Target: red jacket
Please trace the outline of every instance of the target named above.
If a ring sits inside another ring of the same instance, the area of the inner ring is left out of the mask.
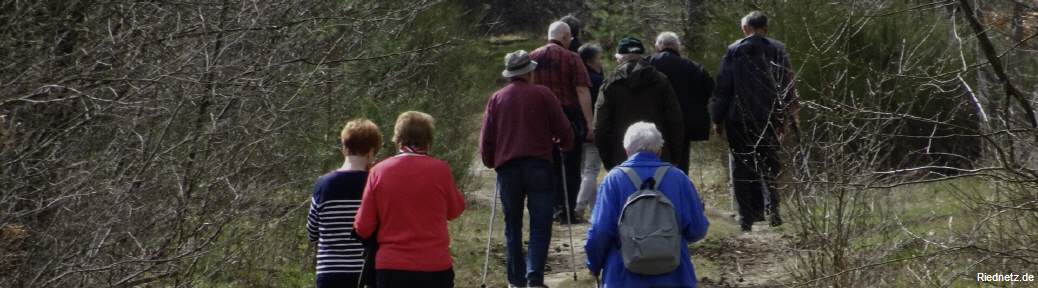
[[[556,98],[550,90],[544,86],[531,84],[520,78],[516,78],[490,98],[486,107],[480,138],[480,151],[484,165],[490,168],[495,168],[515,159],[531,157],[552,161],[552,152],[556,144],[553,139],[558,139],[563,149],[567,150],[571,148],[574,142],[572,130]]]
[[[465,207],[465,202],[452,177],[451,171],[445,162],[429,156],[414,154],[401,154],[376,164],[370,172],[354,224],[356,232],[361,238],[369,238],[377,230],[376,240],[379,246],[376,256],[376,269],[386,269],[429,272],[446,270],[452,267],[452,260],[449,249],[450,240],[446,223],[460,216]]]

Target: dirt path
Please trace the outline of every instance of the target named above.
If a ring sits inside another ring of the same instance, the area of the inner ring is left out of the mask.
[[[774,287],[790,280],[785,269],[790,257],[789,238],[776,229],[760,224],[756,225],[752,233],[732,232],[731,229],[738,229],[737,223],[730,217],[728,212],[709,208],[708,216],[716,233],[697,243],[690,245],[693,262],[697,268],[699,287]],[[594,281],[583,267],[586,255],[582,249],[589,224],[573,225],[574,240],[577,263],[577,281],[573,281],[573,274],[571,270],[566,226],[558,225],[554,227],[545,279],[546,284],[550,287],[594,287]]]
[[[752,233],[740,232],[736,221],[731,217],[731,211],[712,209],[708,208],[707,214],[711,221],[711,229],[717,232],[692,246],[693,262],[697,264],[697,271],[700,287],[775,287],[791,280],[786,269],[791,258],[790,237],[777,228],[770,227],[765,224],[756,224]]]
[[[711,223],[707,238],[689,246],[701,287],[770,287],[779,286],[790,279],[786,269],[791,258],[790,237],[783,233],[781,228],[773,228],[763,224],[755,225],[753,233],[742,233],[730,210],[716,208],[731,206],[722,200],[727,196],[726,187],[705,179],[700,192],[707,204],[707,215]],[[550,287],[594,287],[594,279],[588,274],[584,264],[586,257],[583,248],[589,223],[570,226],[554,225],[546,268],[545,283]],[[481,203],[488,203],[494,192],[494,171],[484,168],[476,159],[470,171],[479,187],[471,196]],[[496,234],[492,251],[493,264],[505,265],[503,234]],[[571,269],[570,245],[568,228],[572,228],[577,280],[573,280]],[[498,213],[498,223],[503,223]],[[523,233],[528,231],[527,225]]]

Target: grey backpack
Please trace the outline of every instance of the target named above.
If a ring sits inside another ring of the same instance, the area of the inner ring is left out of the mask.
[[[620,249],[625,269],[638,274],[651,275],[658,275],[671,272],[679,266],[681,257],[681,247],[684,243],[682,238],[675,208],[669,198],[658,190],[659,184],[670,166],[662,166],[657,169],[653,178],[642,181],[633,169],[626,167],[619,167],[630,179],[638,190],[628,197],[621,211],[618,223]]]

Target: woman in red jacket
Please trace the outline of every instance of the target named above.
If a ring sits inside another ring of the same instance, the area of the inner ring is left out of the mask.
[[[464,199],[456,186],[446,162],[427,155],[433,139],[433,117],[422,112],[410,111],[402,114],[397,118],[393,140],[399,150],[399,154],[381,162],[371,169],[354,225],[356,234],[363,239],[376,242],[378,247],[375,257],[375,281],[380,288],[406,287],[453,287],[454,276],[449,248],[450,241],[446,223],[460,216],[465,207]]]

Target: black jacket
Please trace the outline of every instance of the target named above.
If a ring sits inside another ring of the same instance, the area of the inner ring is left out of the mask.
[[[754,35],[742,39],[730,45],[722,61],[710,107],[713,122],[718,124],[727,122],[746,124],[742,126],[763,128],[769,126],[773,128],[782,128],[797,106],[797,101],[792,68],[783,43],[770,38]]]
[[[662,135],[665,141],[661,157],[665,161],[673,163],[673,152],[684,139],[684,130],[683,119],[679,105],[669,81],[665,75],[659,72],[644,59],[620,64],[601,88],[601,93],[595,105],[595,143],[605,168],[610,169],[628,158],[622,146],[623,138],[628,127],[638,121],[653,122]]]
[[[704,141],[709,140],[710,130],[710,117],[708,108],[709,102],[714,86],[714,82],[709,73],[705,71],[700,64],[682,57],[678,52],[670,49],[664,49],[663,51],[653,56],[649,62],[659,71],[668,77],[683,112],[686,140],[691,141]]]

